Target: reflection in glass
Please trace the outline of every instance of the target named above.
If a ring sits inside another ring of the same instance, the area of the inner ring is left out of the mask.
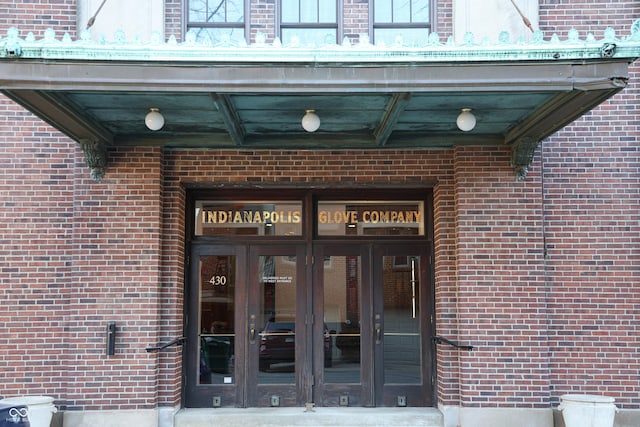
[[[324,318],[325,322],[324,341],[324,383],[360,383],[360,371],[361,360],[360,356],[361,338],[360,298],[361,292],[361,264],[359,256],[333,256],[325,258],[323,278],[324,288]]]
[[[258,383],[263,384],[295,384],[295,378],[296,302],[296,256],[259,256],[259,276],[260,313],[257,320],[260,324],[259,368]]]
[[[236,256],[207,256],[200,258],[199,263],[200,276],[199,280],[200,312],[200,340],[199,363],[200,369],[199,384],[229,384],[234,382],[235,354],[234,347],[235,333],[234,322],[235,306],[234,301],[236,273],[235,269],[236,263]]]
[[[422,382],[421,373],[421,341],[419,319],[419,269],[420,257],[392,256],[384,256],[383,261],[384,326],[384,384],[418,384]]]
[[[302,30],[298,28],[282,28],[282,40],[287,45],[292,45],[296,43],[301,47],[306,47],[311,48],[337,44],[337,30],[334,28],[310,28]]]

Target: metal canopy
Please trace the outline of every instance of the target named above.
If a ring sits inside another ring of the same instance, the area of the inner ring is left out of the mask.
[[[554,36],[546,43],[538,33],[531,44],[503,43],[491,46],[468,41],[463,47],[440,43],[435,36],[422,48],[370,46],[365,44],[314,49],[265,44],[238,47],[197,45],[188,35],[186,43],[157,42],[146,45],[125,42],[95,43],[85,34],[76,42],[47,33],[42,41],[30,35],[22,39],[14,28],[0,42],[0,91],[81,144],[95,178],[102,178],[108,146],[158,146],[175,149],[196,147],[214,149],[369,149],[440,148],[461,145],[510,145],[513,149],[513,165],[519,177],[524,177],[538,143],[626,87],[629,64],[640,56],[640,21],[635,21],[627,38],[617,38],[609,29],[601,41],[590,35],[583,41],[574,32],[563,43]],[[462,108],[471,108],[478,121],[476,127],[467,133],[458,129],[455,121]],[[166,120],[163,128],[155,133],[145,127],[144,118],[150,107],[158,108]],[[314,109],[322,121],[318,132],[306,133],[300,123],[306,109]]]

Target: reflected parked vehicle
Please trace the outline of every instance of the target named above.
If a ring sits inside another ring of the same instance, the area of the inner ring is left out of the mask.
[[[261,340],[259,354],[259,371],[266,371],[272,368],[272,365],[281,364],[292,367],[294,366],[295,358],[295,322],[291,321],[286,321],[282,322],[269,320],[265,325],[260,335]],[[332,352],[333,348],[332,343],[331,333],[325,325],[324,332],[324,364],[326,368],[332,366]]]

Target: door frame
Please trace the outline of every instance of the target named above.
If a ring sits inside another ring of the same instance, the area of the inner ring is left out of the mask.
[[[247,261],[246,268],[249,272],[249,280],[246,285],[247,299],[243,305],[246,310],[245,316],[246,320],[243,341],[245,343],[244,364],[246,368],[245,377],[245,407],[294,406],[303,406],[306,402],[307,394],[304,390],[310,385],[309,371],[310,361],[306,354],[309,350],[309,338],[310,326],[307,311],[308,289],[306,277],[306,245],[298,243],[284,243],[282,244],[257,244],[247,246],[249,254]],[[260,383],[258,379],[261,375],[259,367],[259,349],[261,345],[260,332],[264,325],[258,315],[261,311],[258,295],[262,291],[259,264],[255,261],[262,256],[270,256],[279,257],[292,255],[296,256],[295,267],[296,274],[295,283],[295,379],[294,384],[274,384]],[[273,396],[278,396],[278,405],[274,405],[271,400]]]
[[[375,406],[380,407],[405,406],[431,406],[435,404],[435,391],[434,362],[437,354],[435,344],[431,339],[435,334],[435,295],[432,274],[432,257],[431,247],[418,243],[411,244],[401,243],[397,244],[377,244],[372,247],[373,281],[372,303],[373,319],[379,313],[384,313],[384,302],[382,284],[382,279],[384,267],[381,259],[386,256],[417,256],[421,258],[419,275],[420,279],[421,290],[418,294],[419,302],[419,329],[421,336],[420,356],[421,360],[420,364],[422,380],[421,385],[404,384],[398,385],[385,383],[383,354],[384,350],[385,340],[374,346],[380,346],[374,353],[374,386]],[[386,320],[384,316],[381,320],[382,336],[384,336]],[[399,396],[404,396],[404,404],[400,403]]]
[[[186,260],[184,328],[187,342],[183,349],[183,370],[182,399],[186,407],[212,407],[211,395],[225,393],[225,398],[221,406],[245,407],[250,402],[260,401],[259,393],[254,395],[247,387],[250,364],[258,371],[258,360],[247,360],[236,368],[234,385],[212,386],[209,393],[198,393],[202,390],[193,377],[198,368],[198,327],[188,327],[198,316],[197,262],[189,262],[198,256],[212,254],[236,255],[237,281],[248,285],[236,286],[235,334],[243,333],[243,337],[236,336],[235,351],[237,355],[248,355],[248,302],[252,283],[256,283],[248,271],[251,247],[279,246],[286,247],[305,247],[304,261],[300,260],[302,271],[297,274],[297,280],[314,286],[311,291],[306,292],[307,286],[298,297],[297,312],[308,307],[314,314],[320,309],[318,301],[322,301],[321,287],[317,285],[317,268],[309,266],[317,248],[335,245],[372,248],[376,242],[383,245],[406,244],[424,247],[428,254],[428,265],[425,278],[428,289],[423,295],[430,298],[423,305],[430,313],[423,318],[429,322],[422,330],[423,349],[430,348],[430,359],[423,362],[424,388],[431,390],[425,394],[424,406],[433,406],[436,401],[436,351],[431,339],[435,332],[435,277],[433,256],[433,189],[429,187],[404,189],[392,188],[346,189],[288,189],[284,194],[280,188],[257,189],[252,187],[229,189],[192,189],[187,192],[187,214],[185,246]],[[316,236],[316,202],[320,200],[369,200],[373,201],[416,200],[424,201],[424,220],[425,234],[420,236],[381,236],[375,237],[356,236],[326,237]],[[289,237],[237,236],[221,237],[195,236],[194,210],[195,200],[231,200],[261,201],[302,200],[302,235]],[[304,328],[297,328],[296,342],[303,341],[301,353],[304,365],[297,374],[295,401],[287,400],[299,406],[315,400],[319,406],[328,389],[322,382],[322,351],[313,351],[323,335],[323,321],[304,320]],[[361,386],[360,406],[386,405],[388,400],[372,398],[381,394],[371,381]],[[371,354],[370,359],[363,357],[361,361],[373,377],[374,361]],[[373,311],[373,296],[363,279],[363,291]],[[362,261],[369,263],[373,256],[370,252]],[[373,276],[373,265],[365,269]],[[372,333],[363,342],[372,341]],[[338,406],[330,400],[329,406]]]
[[[192,243],[189,259],[189,279],[185,302],[187,308],[184,317],[186,342],[183,346],[183,354],[184,366],[182,382],[183,390],[183,401],[185,407],[208,407],[217,406],[213,401],[214,396],[222,399],[220,406],[242,406],[244,401],[246,378],[246,369],[234,369],[234,381],[230,384],[200,384],[198,379],[200,350],[200,331],[199,318],[200,303],[199,279],[200,275],[198,258],[208,256],[235,256],[236,262],[236,282],[234,293],[235,304],[234,313],[234,331],[236,335],[234,342],[234,354],[243,354],[246,350],[246,344],[238,335],[239,331],[246,331],[246,318],[238,309],[238,302],[246,300],[247,294],[246,287],[237,285],[247,282],[245,269],[238,267],[247,263],[246,248],[240,245],[228,244]]]

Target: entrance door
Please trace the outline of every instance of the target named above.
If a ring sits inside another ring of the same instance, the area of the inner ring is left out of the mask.
[[[374,389],[376,406],[430,406],[434,404],[433,385],[432,377],[433,373],[434,347],[430,337],[434,335],[434,326],[430,320],[434,311],[433,292],[428,273],[430,259],[428,249],[422,245],[386,245],[373,247],[373,272],[374,276],[372,318],[373,325]]]
[[[314,327],[314,347],[330,346],[330,358],[327,364],[327,352],[315,351],[314,370],[315,383],[314,398],[324,406],[428,406],[434,403],[432,376],[434,350],[430,338],[433,334],[433,326],[430,321],[433,305],[432,290],[428,267],[430,258],[428,248],[419,244],[385,245],[379,244],[355,245],[315,245],[314,301],[315,317],[323,319],[322,326],[317,321]]]
[[[230,245],[195,245],[192,249],[190,260],[190,281],[187,304],[186,331],[187,340],[184,349],[185,373],[183,380],[186,407],[242,406],[244,402],[246,375],[243,365],[243,355],[246,349],[243,333],[246,329],[246,319],[243,308],[247,293],[247,277],[245,272],[246,256],[245,250],[242,246]]]
[[[311,398],[308,394],[310,362],[307,353],[309,346],[307,339],[311,319],[307,312],[307,289],[305,277],[305,245],[255,246],[250,248],[249,264],[248,268],[250,272],[247,310],[247,383],[246,406],[252,407],[281,406],[301,406]]]
[[[433,347],[430,338],[434,331],[430,319],[434,309],[429,264],[429,248],[424,244],[304,244],[282,244],[262,245],[227,245],[195,246],[192,253],[187,329],[185,395],[186,407],[231,406],[236,407],[299,406],[312,401],[319,406],[429,406],[434,403],[432,380]]]
[[[310,379],[309,345],[306,341],[310,324],[306,309],[308,305],[305,278],[305,246],[298,244],[280,245],[195,245],[192,251],[190,272],[191,276],[187,318],[187,342],[185,348],[185,406],[190,407],[206,407],[297,406],[309,401]]]

